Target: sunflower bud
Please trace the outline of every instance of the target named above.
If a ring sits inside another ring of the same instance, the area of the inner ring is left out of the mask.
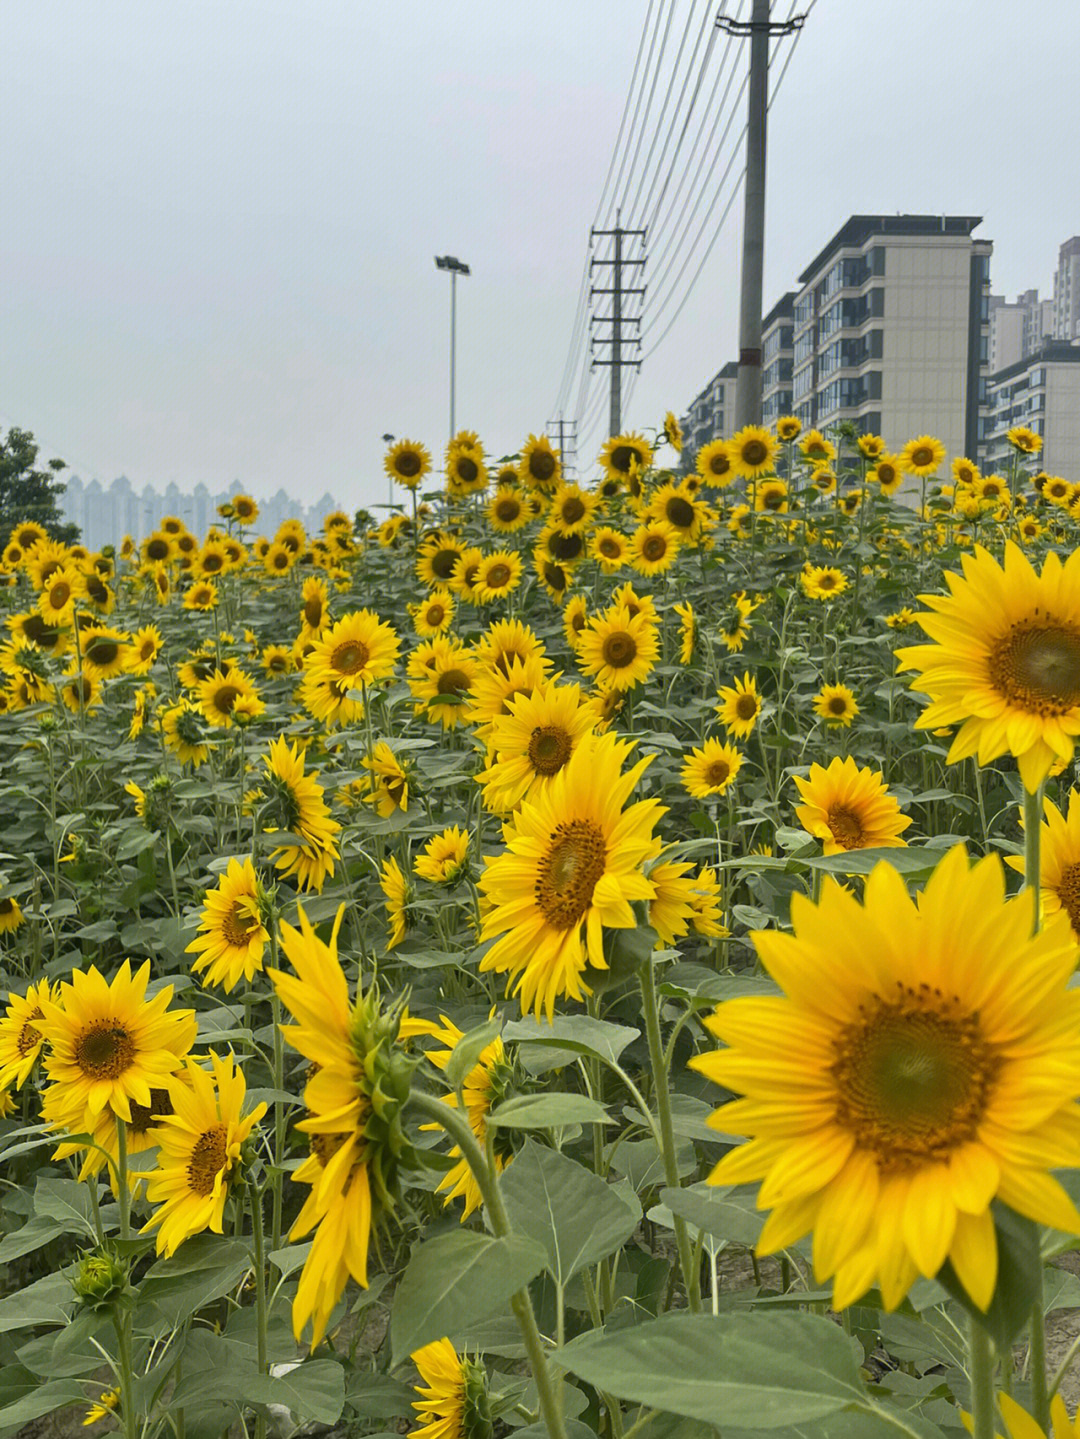
[[[117,1256],[104,1250],[84,1256],[72,1281],[74,1291],[83,1305],[95,1311],[106,1309],[120,1302],[129,1292],[127,1268]]]
[[[491,1439],[493,1432],[493,1420],[486,1372],[483,1365],[463,1357],[461,1363],[464,1402],[462,1420],[463,1439]]]

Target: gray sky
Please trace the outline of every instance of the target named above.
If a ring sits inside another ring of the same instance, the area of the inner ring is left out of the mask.
[[[0,0],[4,81],[0,89],[0,422],[29,428],[85,478],[221,487],[236,477],[258,497],[281,487],[309,499],[328,488],[347,506],[384,500],[381,433],[412,437],[441,452],[447,433],[449,284],[432,257],[448,251],[473,266],[458,288],[458,424],[477,429],[494,457],[514,450],[552,417],[570,339],[589,226],[597,211],[649,0],[154,0]],[[853,0],[817,0],[771,112],[764,305],[768,308],[851,212],[982,214],[996,292],[1049,291],[1059,243],[1080,230],[1077,74],[1079,0]],[[736,348],[740,196],[677,323],[644,367],[623,420],[649,427],[687,403]],[[681,35],[692,21],[683,68],[713,0],[678,0],[655,99],[654,122]],[[679,304],[674,268],[656,298],[670,301],[651,334],[658,337]],[[681,264],[676,208],[666,238]]]

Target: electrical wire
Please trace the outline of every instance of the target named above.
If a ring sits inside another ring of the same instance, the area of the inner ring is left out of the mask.
[[[620,153],[626,120],[630,110],[630,104],[639,71],[650,19],[656,0],[650,0],[639,44],[632,77],[625,101],[617,137],[612,153],[593,224],[593,228],[600,228],[600,217],[615,167],[616,160]]]
[[[613,214],[616,210],[619,197],[624,193],[623,177],[625,172],[626,162],[638,123],[642,99],[646,88],[646,81],[643,75],[634,110],[630,131],[620,159],[618,173],[602,224],[594,228],[608,228]],[[646,75],[652,68],[655,47],[665,3],[669,6],[669,24],[675,0],[659,0],[653,34],[645,67]]]

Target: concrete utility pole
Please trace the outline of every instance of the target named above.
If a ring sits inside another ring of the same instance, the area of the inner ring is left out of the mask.
[[[610,344],[611,354],[609,360],[593,359],[593,365],[609,366],[611,370],[609,418],[609,435],[618,435],[621,431],[621,370],[624,365],[640,365],[640,360],[623,360],[623,324],[640,325],[640,317],[624,316],[622,302],[624,295],[645,293],[645,286],[627,286],[623,284],[623,269],[628,266],[643,267],[646,259],[626,259],[623,253],[623,237],[638,237],[644,240],[647,231],[624,229],[621,225],[621,216],[617,211],[616,226],[613,230],[591,230],[591,237],[610,236],[614,239],[613,259],[592,259],[589,266],[608,265],[613,267],[612,286],[590,289],[590,299],[597,294],[610,294],[613,298],[611,315],[595,315],[590,317],[592,322],[610,323],[612,327],[610,339],[593,336],[594,345]],[[641,346],[636,334],[624,343]]]
[[[768,87],[769,43],[771,36],[789,34],[802,27],[805,15],[774,24],[770,18],[771,0],[754,0],[750,22],[740,22],[721,16],[716,24],[732,35],[751,38],[748,98],[748,118],[742,254],[738,366],[735,405],[735,430],[761,422],[761,363]]]

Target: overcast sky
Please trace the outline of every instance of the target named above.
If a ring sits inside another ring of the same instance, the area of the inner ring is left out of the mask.
[[[348,506],[384,500],[381,434],[407,435],[441,451],[448,429],[449,282],[432,258],[451,252],[473,267],[458,289],[458,424],[475,428],[496,457],[554,418],[584,261],[647,14],[648,0],[114,0],[0,0],[0,254],[0,423],[28,428],[84,478],[219,488],[236,478],[258,496],[282,487],[309,500],[327,489]],[[993,245],[993,291],[1049,290],[1059,243],[1080,230],[1079,0],[817,0],[771,110],[764,304],[768,308],[852,212],[980,214]],[[642,428],[680,410],[736,349],[740,196],[674,328],[644,366],[623,421]],[[686,31],[685,68],[711,0],[676,0],[664,66]],[[683,298],[675,265],[655,340]],[[673,207],[666,242],[680,264],[678,214]],[[710,78],[727,43],[717,39]]]

